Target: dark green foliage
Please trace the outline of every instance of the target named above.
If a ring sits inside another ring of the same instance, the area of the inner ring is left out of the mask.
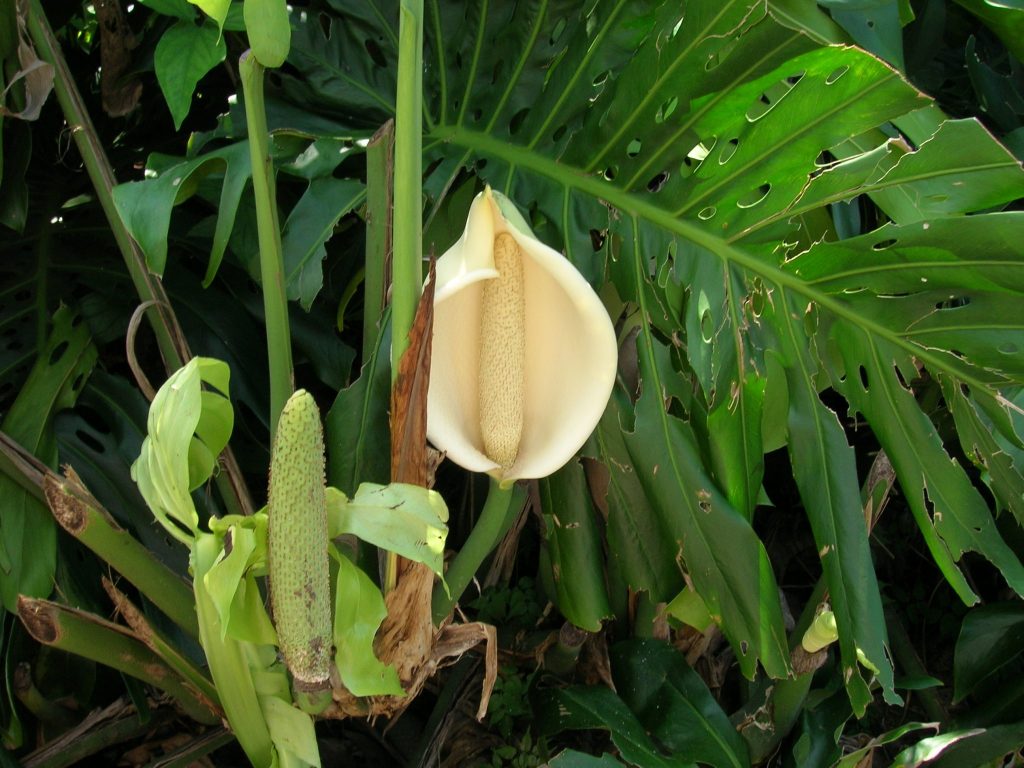
[[[886,2],[566,0],[466,3],[425,0],[423,127],[424,253],[440,254],[460,235],[471,196],[486,183],[513,199],[539,238],[562,252],[599,291],[620,332],[620,377],[603,419],[578,460],[536,486],[517,544],[493,560],[490,585],[463,609],[499,628],[504,665],[484,726],[469,726],[429,707],[441,700],[430,689],[404,716],[449,745],[494,743],[479,764],[529,766],[746,766],[754,756],[779,766],[851,766],[867,756],[901,765],[971,766],[1021,750],[1024,517],[1024,211],[1024,98],[1020,2]],[[105,117],[96,81],[102,66],[92,4],[46,3],[115,173],[117,210],[167,292],[193,352],[227,361],[237,413],[232,449],[259,507],[268,455],[269,395],[250,162],[237,86],[237,59],[247,45],[239,2],[215,21],[184,0],[142,0],[127,16],[139,42],[131,61],[144,86],[141,108],[124,118]],[[327,410],[328,483],[351,495],[361,482],[388,482],[389,330],[386,316],[363,316],[368,185],[365,140],[395,113],[399,3],[322,0],[293,7],[288,63],[268,76],[268,103],[297,379]],[[34,124],[3,115],[0,187],[0,410],[4,432],[50,466],[69,462],[102,504],[158,557],[185,573],[184,555],[155,528],[127,474],[145,432],[145,401],[132,382],[124,341],[137,301],[94,192],[67,145],[60,107],[52,98]],[[0,476],[0,582],[7,612],[21,591],[47,597],[58,584],[93,578],[103,564],[75,562],[42,503],[22,489],[7,461]],[[31,748],[29,711],[10,695],[14,662],[46,660],[5,617],[2,731],[11,750]],[[442,464],[437,484],[453,513],[451,543],[463,541],[482,504],[465,473]],[[815,670],[794,669],[793,649],[823,602],[835,614],[840,638]],[[573,669],[543,667],[546,649],[567,622],[584,629]],[[714,620],[704,635],[662,610],[685,589]],[[11,9],[0,18],[0,91],[19,69]],[[167,374],[145,325],[129,352],[157,387]],[[212,483],[193,493],[201,517],[230,506]],[[74,692],[81,710],[110,701],[117,685]],[[20,110],[26,91],[15,84],[4,105]],[[45,695],[64,693],[38,674]]]

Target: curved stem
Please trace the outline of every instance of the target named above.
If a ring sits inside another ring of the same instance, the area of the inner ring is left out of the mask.
[[[433,619],[436,626],[448,615],[475,575],[480,566],[509,530],[525,497],[525,490],[514,485],[503,487],[496,479],[491,479],[487,498],[478,520],[466,541],[445,574],[445,583],[436,585],[433,595]],[[445,584],[449,587],[446,593]]]

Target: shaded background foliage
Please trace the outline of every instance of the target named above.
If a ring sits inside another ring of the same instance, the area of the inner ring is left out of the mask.
[[[984,2],[686,3],[684,17],[673,2],[533,2],[426,5],[424,128],[425,251],[441,252],[459,235],[472,194],[486,182],[516,199],[539,237],[563,250],[606,300],[621,333],[620,385],[582,459],[532,488],[529,512],[481,579],[486,589],[466,610],[500,627],[505,665],[488,722],[478,727],[454,705],[473,670],[467,660],[388,733],[362,724],[323,727],[323,749],[412,763],[474,759],[493,765],[636,765],[855,764],[875,747],[901,764],[979,765],[1021,748],[1022,507],[1020,386],[1024,378],[1021,260],[1024,138],[1019,6]],[[220,42],[185,0],[144,0],[125,15],[135,43],[115,84],[102,72],[97,9],[77,2],[45,6],[121,185],[115,193],[124,219],[164,282],[193,352],[226,360],[234,374],[235,452],[258,500],[267,462],[268,394],[252,205],[235,63],[246,42],[235,12]],[[127,474],[144,434],[145,400],[131,381],[123,341],[137,301],[52,99],[32,124],[4,117],[0,217],[6,224],[0,316],[0,405],[4,431],[49,464],[70,463],[102,503],[154,553],[184,574],[184,554],[155,529]],[[368,345],[362,279],[367,168],[364,143],[394,112],[398,4],[330,1],[294,7],[292,53],[271,81],[268,115],[275,142],[298,381],[326,405],[331,483],[387,480],[386,335]],[[7,610],[16,587],[107,615],[96,563],[9,482],[4,502],[25,505],[20,539],[5,506],[2,532],[8,553],[23,551],[21,581],[4,581]],[[33,746],[31,727],[60,731],[12,694],[16,664],[28,660],[46,699],[72,696],[78,711],[110,700],[109,672],[32,645],[6,614],[4,724],[13,755]],[[791,677],[790,653],[826,591],[839,625],[839,644],[818,671]],[[453,512],[453,548],[466,536],[481,500],[479,482],[444,464],[437,481]],[[145,328],[133,348],[155,382],[164,374]],[[223,502],[212,488],[198,500],[213,514]],[[111,104],[138,97],[128,114],[110,116]],[[71,666],[66,676],[46,675],[47,664]]]

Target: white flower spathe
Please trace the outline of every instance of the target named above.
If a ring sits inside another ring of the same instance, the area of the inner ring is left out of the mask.
[[[512,204],[488,188],[474,199],[463,236],[437,261],[431,372],[428,400],[427,436],[434,445],[463,468],[488,473],[502,482],[547,476],[563,466],[581,448],[598,423],[607,404],[616,376],[617,346],[614,328],[600,299],[580,273],[562,255],[535,238]],[[493,389],[494,367],[481,371],[481,361],[495,360],[494,345],[510,345],[500,381],[516,394],[511,397],[521,431],[517,446],[507,458],[489,455],[484,425],[495,422],[480,410],[490,408],[486,387]],[[515,241],[521,261],[521,283],[508,289],[521,295],[521,309],[496,324],[485,319],[496,290],[485,291],[486,283],[500,279],[495,263],[495,242],[510,246],[504,232]],[[490,332],[485,339],[483,328],[505,327],[519,317],[523,326],[502,339]],[[508,375],[509,362],[524,367],[521,376]]]

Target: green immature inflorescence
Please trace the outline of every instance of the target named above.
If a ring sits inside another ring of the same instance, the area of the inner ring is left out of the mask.
[[[281,414],[272,451],[268,506],[268,550],[271,600],[280,649],[295,680],[296,693],[322,690],[329,687],[332,638],[323,434],[318,408],[309,392],[298,390],[289,398]]]

